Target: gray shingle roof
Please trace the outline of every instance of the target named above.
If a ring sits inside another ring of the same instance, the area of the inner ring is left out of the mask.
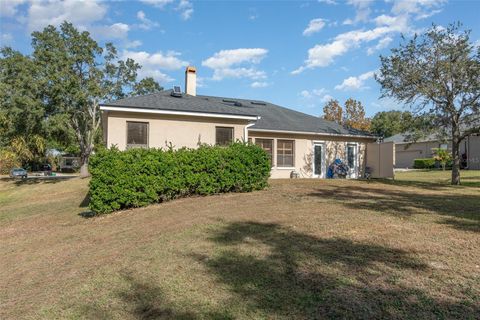
[[[347,135],[358,135],[375,137],[374,135],[358,130],[343,127],[334,122],[324,120],[324,119],[286,108],[267,102],[241,99],[198,95],[200,96],[194,96],[184,95],[180,98],[171,96],[171,90],[167,90],[158,93],[142,96],[127,98],[104,104],[106,106],[111,106],[135,108],[144,108],[164,110],[186,111],[192,112],[215,113],[233,115],[249,115],[260,116],[260,119],[250,129],[289,131],[324,134]]]

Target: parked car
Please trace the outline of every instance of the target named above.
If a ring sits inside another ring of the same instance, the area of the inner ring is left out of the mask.
[[[26,179],[28,176],[27,171],[25,169],[21,168],[15,168],[10,171],[10,177],[12,178],[16,178],[21,177],[19,178]]]

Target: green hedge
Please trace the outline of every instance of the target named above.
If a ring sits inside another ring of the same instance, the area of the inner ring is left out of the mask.
[[[435,168],[435,166],[436,160],[432,158],[421,158],[419,159],[414,159],[414,168],[417,169],[431,169]]]
[[[228,192],[247,192],[266,188],[270,172],[270,163],[268,155],[259,147],[254,145],[241,143],[234,143],[227,147],[211,146],[204,145],[196,149],[183,148],[178,150],[146,149],[132,149],[125,151],[120,151],[116,148],[101,150],[89,159],[89,170],[91,174],[89,189],[90,202],[89,207],[94,213],[107,213],[117,210],[128,208],[145,206],[150,204],[190,195],[205,195]]]

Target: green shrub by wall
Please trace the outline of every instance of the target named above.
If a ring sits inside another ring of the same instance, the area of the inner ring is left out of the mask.
[[[435,168],[435,163],[436,163],[435,159],[431,158],[422,158],[418,159],[414,159],[414,168],[417,169],[431,169]]]
[[[117,210],[128,208],[145,206],[150,204],[190,195],[205,195],[228,192],[247,192],[265,188],[270,174],[270,162],[267,154],[259,147],[254,145],[241,143],[234,143],[227,147],[211,146],[204,145],[196,149],[183,148],[178,150],[146,149],[132,149],[125,151],[120,151],[115,148],[103,150],[92,156],[89,162],[89,168],[91,175],[89,194],[90,198],[89,208],[96,213],[107,213]]]

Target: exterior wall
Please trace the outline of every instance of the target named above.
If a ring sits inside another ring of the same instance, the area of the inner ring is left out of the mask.
[[[108,147],[115,145],[121,150],[126,150],[127,130],[127,121],[132,121],[145,122],[149,123],[149,133],[148,144],[150,148],[159,148],[168,146],[171,142],[174,148],[188,147],[193,148],[197,147],[200,143],[215,144],[215,126],[234,127],[234,140],[245,140],[244,136],[245,128],[248,122],[244,120],[213,118],[204,118],[189,116],[176,116],[152,114],[148,114],[108,111],[105,116],[103,125],[104,131],[104,136]]]
[[[328,136],[292,134],[278,133],[270,133],[250,131],[249,136],[254,144],[256,138],[274,139],[274,144],[273,165],[271,173],[271,178],[290,178],[291,171],[296,171],[303,178],[311,178],[315,177],[313,173],[313,148],[315,142],[324,143],[325,148],[324,155],[324,164],[323,177],[325,176],[326,170],[333,161],[338,158],[344,160],[346,159],[346,147],[348,143],[353,143],[357,144],[357,150],[358,177],[362,174],[365,167],[365,158],[366,142],[373,142],[373,139],[359,138],[352,138]],[[294,140],[294,167],[283,168],[276,166],[276,157],[277,141],[278,139]]]
[[[467,138],[468,158],[468,168],[474,170],[480,170],[480,135],[478,136],[470,136]]]
[[[440,142],[436,141],[430,141],[428,142],[421,142],[410,144],[396,144],[396,162],[395,164],[396,168],[413,168],[414,159],[421,158],[429,158],[433,157],[432,149],[440,147]],[[448,143],[448,149],[451,149],[451,143]]]
[[[421,158],[433,158],[433,153],[432,149],[439,148],[442,142],[438,141],[429,141],[427,142],[423,142],[413,143],[409,145],[407,144],[396,144],[395,149],[395,168],[413,168],[414,159]],[[466,146],[467,139],[464,144],[463,141],[460,146],[460,154],[465,153],[467,149]],[[452,148],[451,142],[446,142],[448,151]]]

